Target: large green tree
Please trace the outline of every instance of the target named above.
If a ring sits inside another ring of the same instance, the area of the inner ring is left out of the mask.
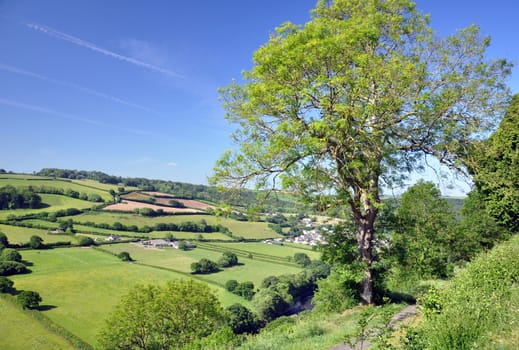
[[[379,210],[381,186],[392,184],[411,170],[422,167],[424,157],[436,157],[443,165],[458,169],[458,159],[472,139],[489,128],[500,114],[508,93],[503,81],[511,66],[504,60],[487,60],[484,55],[490,39],[480,37],[477,26],[470,26],[447,38],[438,38],[430,27],[428,17],[420,14],[411,0],[320,0],[311,20],[303,26],[285,22],[253,56],[253,68],[243,73],[243,82],[235,82],[221,90],[228,120],[237,126],[233,136],[238,146],[236,150],[226,152],[216,164],[213,180],[225,187],[242,186],[252,183],[259,188],[283,188],[295,191],[321,208],[337,206],[350,214],[357,228],[356,235],[359,259],[365,266],[365,278],[361,286],[364,302],[374,303],[374,278],[373,273],[375,232],[374,225]]]
[[[167,282],[164,286],[140,285],[133,288],[121,301],[107,322],[106,327],[100,334],[99,344],[102,349],[173,349],[180,348],[200,338],[207,336],[222,326],[224,321],[224,312],[218,300],[207,285],[190,280],[179,279]]]
[[[477,190],[482,197],[487,211],[495,221],[513,232],[519,232],[519,94],[514,95],[503,119],[497,130],[486,140],[476,145],[468,158],[469,166],[474,174],[474,180]]]
[[[458,237],[455,232],[456,217],[453,210],[447,201],[441,197],[441,192],[433,183],[420,181],[402,194],[400,206],[396,212],[397,224],[393,233],[391,248],[398,270],[404,273],[404,277],[415,276],[422,279],[433,278],[444,278],[450,276],[452,272],[452,264],[458,244],[464,241],[462,237]]]

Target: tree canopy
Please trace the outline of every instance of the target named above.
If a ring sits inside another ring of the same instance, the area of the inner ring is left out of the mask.
[[[500,116],[509,94],[503,80],[510,72],[510,64],[503,60],[487,60],[484,53],[490,42],[489,38],[481,38],[477,26],[471,26],[445,38],[437,37],[429,24],[429,19],[416,10],[414,2],[407,0],[320,0],[310,21],[301,26],[288,22],[279,27],[269,40],[253,54],[253,68],[243,73],[243,83],[234,82],[220,90],[228,120],[237,126],[233,138],[237,144],[236,151],[227,151],[216,164],[213,180],[226,187],[243,186],[251,183],[260,188],[282,188],[295,191],[321,208],[339,207],[352,216],[357,228],[356,235],[359,259],[365,266],[365,278],[361,285],[363,301],[374,303],[373,271],[375,230],[374,225],[379,210],[381,188],[399,182],[409,171],[422,168],[424,157],[434,157],[450,168],[461,169],[459,160],[472,142],[491,128]]]
[[[164,286],[145,285],[137,285],[123,298],[107,322],[106,327],[102,332],[100,336],[99,344],[102,349],[166,349],[179,348],[201,338],[209,335],[222,326],[224,318],[224,312],[218,300],[207,285],[190,280],[179,279],[167,282]]]
[[[512,99],[504,117],[496,131],[486,140],[475,145],[469,157],[469,166],[474,174],[474,181],[478,190],[483,197],[488,213],[500,224],[515,232],[519,232],[519,114],[519,94],[515,94]]]

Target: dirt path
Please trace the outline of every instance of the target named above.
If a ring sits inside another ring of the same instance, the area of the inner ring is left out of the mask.
[[[408,305],[403,309],[392,317],[391,322],[391,326],[394,330],[398,324],[402,322],[418,313],[418,309],[417,309],[416,305]],[[365,341],[362,345],[357,343],[354,348],[347,344],[341,344],[329,349],[330,350],[364,350],[369,349],[370,345],[369,341]]]

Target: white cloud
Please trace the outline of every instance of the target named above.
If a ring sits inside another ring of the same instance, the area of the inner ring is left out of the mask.
[[[34,23],[25,23],[23,24],[29,28],[55,38],[61,40],[77,45],[116,59],[129,63],[176,78],[180,78],[182,76],[170,70],[145,62],[107,50],[87,41],[81,39],[40,24]]]
[[[172,161],[173,162],[169,162],[168,161],[167,166],[173,167],[176,167],[177,165],[177,163]]]
[[[167,57],[160,49],[148,42],[135,39],[126,39],[121,41],[120,47],[130,56],[139,60],[158,66],[164,66],[167,62]]]

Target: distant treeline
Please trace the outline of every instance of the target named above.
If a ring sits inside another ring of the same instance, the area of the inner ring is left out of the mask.
[[[229,193],[221,192],[215,187],[177,182],[142,178],[131,178],[109,175],[102,172],[96,171],[73,170],[52,168],[45,168],[36,173],[36,175],[50,177],[70,179],[88,179],[98,181],[103,183],[129,187],[136,187],[146,191],[157,191],[172,194],[177,198],[205,200],[216,203],[225,203],[246,208],[252,208],[258,206],[258,192],[250,190],[242,190],[230,196]],[[301,205],[295,200],[284,194],[284,198],[280,198],[274,194],[265,200],[262,204],[266,210],[273,211],[284,209],[281,211],[296,211],[301,209]]]
[[[32,209],[40,207],[42,203],[39,195],[30,189],[18,189],[9,185],[4,187],[0,188],[0,210],[17,209],[24,208],[28,208]]]

